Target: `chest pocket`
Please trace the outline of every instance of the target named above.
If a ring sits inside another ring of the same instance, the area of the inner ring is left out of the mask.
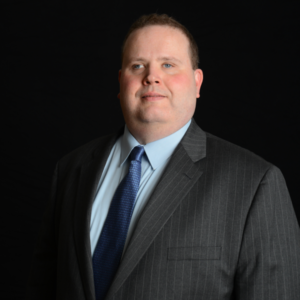
[[[221,257],[221,248],[223,247],[217,246],[201,246],[199,247],[176,247],[168,248],[168,254],[167,256],[168,260],[219,260]]]

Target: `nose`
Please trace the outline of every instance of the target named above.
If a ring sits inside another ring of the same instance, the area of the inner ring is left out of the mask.
[[[143,84],[145,85],[158,84],[161,82],[160,76],[159,76],[158,72],[152,69],[150,71],[150,68],[143,80]]]
[[[155,83],[157,84],[161,82],[159,80],[151,79],[148,78],[144,80],[144,82],[147,86],[148,85]]]

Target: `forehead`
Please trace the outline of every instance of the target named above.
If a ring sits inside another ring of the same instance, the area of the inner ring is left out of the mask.
[[[136,57],[144,57],[153,58],[153,56],[171,56],[176,58],[180,60],[189,60],[189,42],[187,38],[179,29],[168,26],[156,25],[152,25],[142,28],[138,29],[131,33],[126,42],[124,52],[124,58],[126,61],[131,60]]]

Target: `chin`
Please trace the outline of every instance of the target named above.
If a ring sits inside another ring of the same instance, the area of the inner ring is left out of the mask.
[[[139,114],[138,118],[139,122],[146,123],[164,123],[166,120],[167,119],[160,114]]]
[[[142,122],[148,123],[155,122],[165,122],[168,118],[168,116],[164,113],[163,113],[162,109],[151,107],[153,108],[142,110],[140,110],[138,114],[137,113],[138,119]]]
[[[150,124],[151,123],[161,123],[164,121],[159,118],[153,118],[147,117],[149,118],[140,118],[138,119],[140,123]]]

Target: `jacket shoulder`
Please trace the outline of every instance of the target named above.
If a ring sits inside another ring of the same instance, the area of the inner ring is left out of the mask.
[[[108,135],[102,136],[92,140],[88,142],[73,150],[61,158],[58,163],[62,168],[67,167],[73,167],[73,168],[91,159],[95,152],[97,154],[97,150],[101,149],[101,147],[108,145],[114,138],[117,134],[110,134]]]
[[[269,168],[273,166],[270,162],[267,161],[263,158],[249,150],[230,142],[206,132],[207,140],[207,155],[208,159],[213,157],[218,160],[224,162],[225,161],[233,167],[240,167],[244,168],[251,167],[251,169],[259,169],[265,173]]]

